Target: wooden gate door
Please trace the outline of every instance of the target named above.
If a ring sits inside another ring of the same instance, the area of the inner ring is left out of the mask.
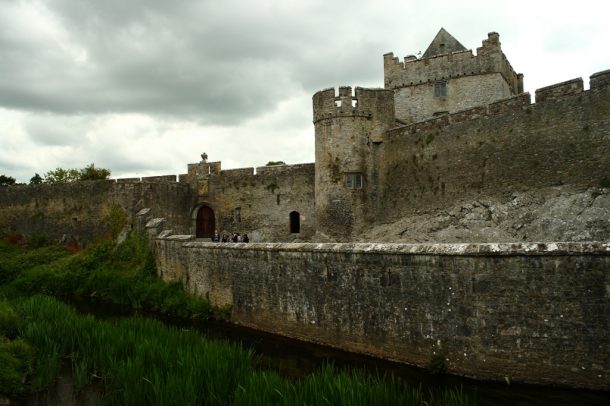
[[[215,228],[215,219],[213,210],[207,206],[201,206],[198,211],[197,215],[196,228],[196,238],[211,238],[214,232]]]

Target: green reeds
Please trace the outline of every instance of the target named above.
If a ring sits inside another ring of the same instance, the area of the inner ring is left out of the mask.
[[[19,335],[32,344],[38,351],[32,381],[32,390],[38,390],[50,384],[59,369],[59,359],[64,358],[71,362],[76,388],[83,388],[94,378],[103,380],[106,390],[104,401],[109,404],[226,404],[231,401],[235,388],[233,382],[243,382],[252,371],[252,357],[249,351],[220,341],[206,341],[198,334],[167,327],[155,320],[139,318],[129,318],[114,323],[96,320],[90,316],[80,316],[66,305],[46,297],[15,300],[14,307],[26,322]]]
[[[20,325],[22,325],[20,317],[7,302],[0,301],[0,394],[11,396],[16,396],[25,390],[24,377],[31,372],[32,363],[34,358],[34,352],[30,345],[23,340],[18,338]]]
[[[420,389],[410,387],[392,377],[383,377],[368,375],[362,372],[353,371],[349,372],[336,370],[332,365],[327,365],[319,371],[300,380],[290,381],[284,379],[272,372],[260,372],[251,376],[245,386],[238,387],[235,398],[235,405],[322,405],[410,405],[441,404],[443,403],[426,403]]]
[[[0,394],[8,396],[16,396],[24,392],[25,388],[25,382],[24,377],[31,373],[32,369],[32,365],[34,358],[34,351],[28,343],[20,339],[9,341],[0,337]]]
[[[90,316],[81,316],[68,306],[47,297],[39,297],[11,301],[12,306],[24,322],[18,333],[22,340],[29,342],[37,351],[36,361],[33,365],[32,389],[39,389],[51,383],[62,359],[71,363],[76,388],[84,388],[94,380],[101,380],[105,389],[102,400],[104,404],[119,405],[132,404],[229,405],[295,405],[372,405],[381,404],[404,405],[461,405],[474,404],[473,400],[457,391],[450,391],[432,396],[423,396],[420,389],[408,387],[397,380],[366,375],[355,372],[340,372],[329,366],[300,380],[287,380],[273,372],[256,370],[253,355],[250,351],[226,342],[206,340],[196,333],[166,326],[155,320],[139,318],[130,318],[117,321],[99,321]]]
[[[100,243],[70,256],[59,247],[47,247],[36,249],[28,249],[13,247],[6,243],[0,244],[0,251],[4,250],[3,260],[0,260],[0,284],[5,295],[11,297],[26,295],[42,294],[65,298],[91,297],[100,302],[124,305],[134,308],[179,317],[193,317],[208,318],[211,314],[211,309],[207,300],[188,296],[180,283],[166,283],[156,277],[154,256],[144,239],[134,234],[118,245],[108,242]]]

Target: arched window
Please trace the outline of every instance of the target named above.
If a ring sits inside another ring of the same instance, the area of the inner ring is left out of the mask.
[[[290,233],[300,233],[300,216],[299,212],[295,211],[291,211],[289,215],[290,227]]]

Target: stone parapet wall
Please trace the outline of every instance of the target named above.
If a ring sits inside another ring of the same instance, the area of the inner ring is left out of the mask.
[[[174,182],[161,181],[143,182],[86,181],[61,184],[23,185],[0,188],[0,234],[15,232],[26,236],[39,235],[44,236],[50,240],[69,239],[83,245],[110,236],[113,220],[128,229],[135,228],[135,213],[144,208],[150,208],[155,215],[164,216],[176,232],[190,232],[189,212],[192,204],[189,185]],[[125,216],[123,222],[120,213]]]
[[[282,165],[262,166],[256,168],[256,174],[260,176],[269,175],[287,174],[306,173],[310,173],[314,170],[315,164],[313,163],[304,163],[306,164]]]
[[[494,116],[511,112],[518,112],[523,110],[531,104],[531,96],[528,92],[496,101],[487,105],[472,107],[449,114],[444,114],[437,117],[431,118],[391,129],[386,134],[391,137],[399,134],[403,134],[406,132],[415,133],[427,131],[433,129],[439,129],[454,123],[459,123],[484,117],[492,118]],[[555,96],[546,100],[558,99],[560,96]]]
[[[535,94],[536,102],[542,102],[550,100],[560,99],[566,96],[582,93],[584,88],[583,87],[583,82],[582,78],[575,79],[559,83],[549,86],[541,88],[536,90]]]
[[[610,390],[610,328],[610,244],[600,243],[457,244],[220,244],[182,241],[170,238],[155,240],[160,275],[167,280],[181,280],[192,294],[209,297],[214,305],[232,305],[231,322],[290,337],[420,366],[426,365],[435,353],[444,355],[449,372],[476,378],[603,389]]]
[[[177,182],[177,178],[176,175],[162,175],[160,176],[156,176],[142,177],[142,182]]]
[[[161,175],[157,176],[139,177],[110,179],[110,182],[123,183],[138,183],[142,182],[149,183],[154,183],[158,182],[160,183],[171,182],[171,183],[179,181],[179,177],[184,175]]]

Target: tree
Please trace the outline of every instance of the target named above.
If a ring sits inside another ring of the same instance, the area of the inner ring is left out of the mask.
[[[0,175],[0,186],[7,186],[14,185],[16,181],[16,179],[12,177],[3,175]]]
[[[111,172],[110,170],[103,168],[96,168],[93,163],[81,169],[72,169],[56,168],[55,170],[47,172],[44,176],[44,183],[56,184],[59,183],[66,183],[85,180],[100,180],[109,179]]]
[[[110,170],[103,168],[95,168],[94,163],[91,164],[80,170],[80,180],[100,180],[109,179],[111,172]]]
[[[34,173],[36,174],[30,179],[29,184],[39,184],[43,183],[43,179],[38,173]]]
[[[44,176],[44,183],[54,184],[74,182],[80,179],[80,171],[77,169],[66,169],[58,167],[54,170],[47,172]]]
[[[270,161],[265,165],[267,166],[284,165],[286,165],[287,164],[283,161]]]

